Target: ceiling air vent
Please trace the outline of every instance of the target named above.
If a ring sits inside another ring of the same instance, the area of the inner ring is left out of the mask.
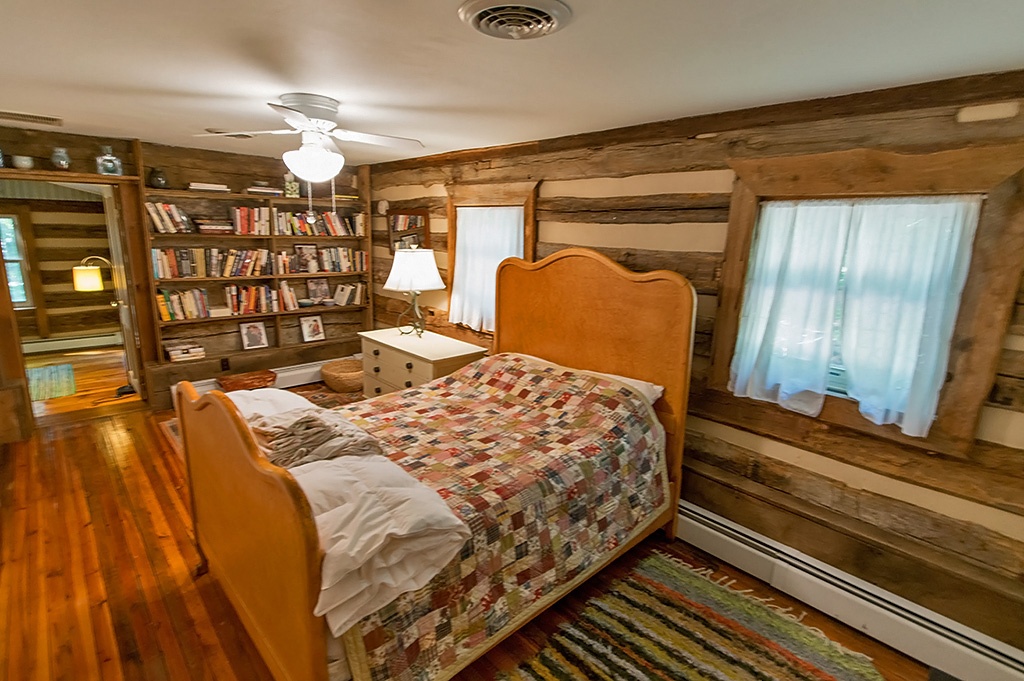
[[[542,37],[558,30],[565,26],[572,17],[571,9],[560,0],[531,0],[525,3],[513,4],[491,0],[466,0],[459,9],[459,18],[485,35],[505,39],[518,40]]]
[[[12,121],[16,122],[34,124],[46,125],[58,127],[63,126],[63,119],[59,117],[6,111],[0,111],[0,120]]]

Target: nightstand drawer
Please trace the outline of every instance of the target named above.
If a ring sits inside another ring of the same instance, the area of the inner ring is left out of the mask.
[[[365,398],[370,398],[396,391],[397,388],[377,379],[364,374],[364,384],[363,393]]]
[[[364,340],[363,356],[364,374],[400,388],[415,386],[433,379],[435,370],[434,363],[407,354],[389,347]]]

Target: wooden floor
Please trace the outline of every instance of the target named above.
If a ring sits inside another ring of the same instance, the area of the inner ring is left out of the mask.
[[[175,681],[210,679],[221,681],[270,681],[270,676],[216,582],[208,575],[194,581],[190,573],[198,561],[189,519],[184,467],[162,436],[152,413],[140,411],[84,421],[65,422],[41,428],[31,441],[0,449],[0,678],[20,681],[113,679]],[[812,612],[806,621],[851,648],[869,654],[887,679],[925,680],[924,668],[822,615]],[[462,680],[485,681],[536,648],[538,636],[536,629],[518,634],[462,675]],[[790,605],[790,599],[737,571],[677,544],[691,563],[708,564],[740,580],[738,585]],[[565,608],[544,618],[549,626],[573,616]]]
[[[38,417],[75,412],[118,404],[142,402],[136,394],[120,398],[116,396],[117,389],[127,383],[123,348],[112,348],[94,349],[63,353],[48,353],[25,355],[25,367],[30,368],[54,364],[72,363],[74,373],[76,392],[72,395],[33,402],[33,413]]]

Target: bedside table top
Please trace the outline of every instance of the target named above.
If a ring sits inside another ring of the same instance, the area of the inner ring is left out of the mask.
[[[370,331],[357,332],[359,336],[368,340],[382,344],[432,362],[440,360],[469,355],[482,355],[487,352],[487,348],[468,343],[426,330],[419,338],[415,333],[401,334],[398,328],[390,328]]]

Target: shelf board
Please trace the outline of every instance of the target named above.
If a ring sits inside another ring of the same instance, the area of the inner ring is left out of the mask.
[[[75,182],[95,184],[117,184],[127,182],[138,182],[140,177],[131,175],[103,175],[95,173],[82,173],[66,171],[37,169],[0,168],[0,179],[11,180],[29,180],[52,181]]]
[[[146,198],[191,199],[240,200],[268,202],[273,205],[289,205],[308,206],[308,199],[303,197],[294,198],[235,192],[224,192],[193,190],[146,188],[145,193]],[[350,207],[359,201],[358,197],[339,197],[335,201],[340,205]],[[333,206],[330,197],[313,199],[313,206],[323,208]],[[40,171],[18,171],[22,173],[36,172]],[[73,175],[65,172],[64,175]],[[110,177],[108,176],[94,176],[98,177]]]
[[[158,189],[146,188],[144,197],[148,198],[195,199],[234,200],[266,201],[270,197],[242,193],[190,190]]]
[[[206,317],[191,319],[168,321],[160,321],[160,327],[173,327],[216,322],[240,321],[255,319],[261,319],[277,317],[308,315],[323,313],[359,311],[366,308],[366,305],[333,306],[316,305],[293,310],[263,313],[251,313],[225,316],[221,317]]]
[[[209,239],[219,240],[224,239],[242,239],[251,240],[255,239],[268,240],[273,237],[266,235],[242,234],[204,234],[196,232],[187,232],[167,233],[151,232],[150,235],[152,239],[163,238],[186,237],[190,238]]]
[[[338,338],[327,339],[323,341],[316,341],[304,343],[292,343],[281,345],[273,345],[266,348],[261,348],[214,354],[208,354],[202,358],[180,362],[170,362],[165,356],[159,360],[146,363],[147,367],[152,366],[165,367],[171,365],[181,366],[189,364],[200,363],[204,361],[218,362],[224,358],[233,358],[243,354],[272,354],[283,349],[336,344],[350,342],[358,342],[359,338],[354,332]]]
[[[274,239],[300,241],[305,240],[335,240],[339,239],[356,240],[364,240],[366,237],[347,235],[330,236],[326,235],[314,236],[288,235],[274,235]]]
[[[275,275],[274,278],[287,280],[294,279],[325,277],[341,277],[365,275],[366,271],[338,272],[330,272],[321,271],[313,273],[304,272]]]
[[[184,277],[160,279],[154,280],[157,285],[164,284],[176,284],[194,282],[226,282],[250,280],[267,280],[277,278],[275,275],[254,275],[250,276],[212,277]]]
[[[158,279],[154,280],[155,284],[162,285],[176,284],[194,282],[225,282],[251,280],[262,280],[281,279],[285,280],[300,279],[315,277],[341,277],[367,275],[367,271],[339,272],[327,272],[322,271],[313,273],[304,272],[274,275],[262,275],[219,277],[185,277]]]

